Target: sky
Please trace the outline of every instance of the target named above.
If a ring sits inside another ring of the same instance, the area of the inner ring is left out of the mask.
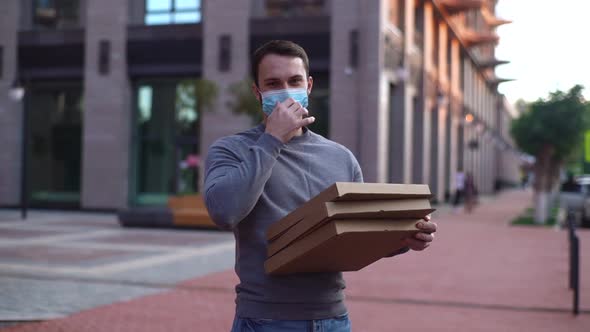
[[[509,102],[513,103],[520,98],[528,102],[547,97],[548,93],[557,89],[566,91],[576,84],[581,84],[585,87],[584,94],[586,100],[590,100],[590,0],[499,0],[496,9],[496,16],[513,21],[513,23],[500,26],[496,29],[500,39],[496,49],[496,59],[512,61],[510,63],[496,67],[496,76],[503,78],[513,78],[517,81],[502,83],[499,87],[499,92],[505,94]]]

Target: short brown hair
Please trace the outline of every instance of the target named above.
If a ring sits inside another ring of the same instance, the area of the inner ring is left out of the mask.
[[[309,76],[309,59],[304,49],[299,45],[291,41],[285,40],[272,40],[262,45],[254,52],[251,67],[251,73],[255,83],[258,87],[258,68],[260,63],[264,57],[269,54],[274,54],[282,56],[289,56],[301,58],[303,62],[306,71],[306,75]]]

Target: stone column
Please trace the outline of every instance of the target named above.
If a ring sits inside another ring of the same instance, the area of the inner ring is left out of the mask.
[[[390,91],[389,96],[390,129],[389,169],[389,182],[394,183],[404,183],[406,171],[406,157],[405,153],[408,140],[406,136],[407,130],[407,118],[408,114],[406,110],[407,100],[407,83],[400,82],[393,87],[393,91]],[[388,85],[387,89],[392,89]]]
[[[445,103],[437,103],[439,113],[438,118],[438,145],[438,161],[437,170],[438,186],[436,196],[439,201],[444,201],[444,194],[446,189],[445,185],[447,173],[446,168],[446,161],[445,157],[448,152],[446,149],[446,136],[447,116],[449,116],[448,106],[449,86],[448,69],[447,65],[448,47],[448,26],[442,22],[439,27],[439,64],[438,69],[439,83],[441,87],[440,92],[444,94],[447,98]]]
[[[477,150],[475,150],[474,172],[474,176],[476,185],[480,192],[483,190],[482,172],[481,168],[482,162],[483,148],[482,133],[480,129],[476,127],[476,132],[474,133],[479,145]],[[476,112],[479,119],[483,119],[482,104],[482,96],[483,92],[481,78],[477,72],[477,69],[474,68],[473,70],[475,78],[475,82],[476,88],[474,97],[476,108]]]
[[[22,131],[23,101],[14,101],[8,94],[13,83],[18,74],[17,69],[17,59],[20,1],[16,0],[2,0],[0,4],[0,47],[2,51],[0,79],[0,143],[2,147],[0,151],[0,206],[12,206],[20,203],[20,181],[22,167],[21,163]]]
[[[383,0],[364,1],[359,7],[359,43],[360,47],[359,58],[359,103],[363,108],[358,110],[362,112],[359,132],[361,149],[358,158],[363,171],[366,182],[386,182],[388,178],[387,170],[389,143],[389,118],[387,82],[383,74],[383,65],[384,61],[382,35],[383,24],[386,14],[383,10],[384,5]]]
[[[489,195],[490,191],[490,187],[491,177],[489,170],[490,154],[489,147],[488,135],[487,131],[485,135],[486,136],[482,135],[483,154],[482,158],[483,160],[482,168],[484,185],[483,186],[483,192]],[[492,129],[488,127],[490,124],[489,117],[489,92],[486,86],[484,97],[484,106],[483,104],[484,118],[487,126],[487,130]]]
[[[404,84],[404,120],[403,124],[404,128],[403,133],[403,183],[412,183],[413,161],[413,144],[415,144],[413,139],[414,121],[414,99],[419,81],[414,81],[410,80],[408,84]],[[405,0],[405,25],[404,46],[404,61],[405,65],[410,73],[419,68],[412,68],[410,63],[414,61],[419,61],[420,53],[415,47],[415,0]],[[409,76],[414,79],[414,74]]]
[[[441,180],[438,175],[439,169],[439,161],[441,153],[439,153],[439,149],[445,149],[441,147],[439,130],[440,130],[440,114],[438,107],[435,102],[432,102],[429,111],[431,115],[431,124],[430,129],[431,133],[430,138],[430,150],[429,181],[430,189],[434,199],[440,201],[439,192],[439,188]]]
[[[240,132],[253,126],[250,118],[246,116],[236,116],[227,105],[231,100],[231,96],[228,92],[228,87],[232,84],[249,77],[250,54],[255,50],[250,50],[249,28],[251,4],[249,0],[238,1],[230,0],[203,1],[203,78],[214,82],[218,89],[218,96],[212,111],[201,113],[203,122],[202,123],[201,143],[200,150],[204,161],[210,145],[218,138]],[[221,41],[225,38],[229,38],[230,59],[229,68],[220,68],[220,61]],[[204,163],[202,163],[200,175],[204,173]],[[203,180],[201,175],[201,185]]]
[[[432,116],[433,104],[436,94],[436,86],[434,85],[435,77],[435,70],[433,60],[434,45],[437,41],[437,36],[434,35],[434,26],[436,23],[433,10],[433,6],[431,2],[425,2],[424,7],[424,48],[423,52],[424,56],[424,69],[422,87],[423,85],[423,92],[420,97],[422,99],[423,113],[423,138],[422,163],[414,165],[418,168],[420,164],[422,169],[416,169],[416,172],[422,172],[421,182],[431,184],[432,179],[431,174],[431,159],[432,154],[431,150],[437,145],[432,145],[431,139],[432,129]]]
[[[146,0],[127,0],[129,4],[129,7],[128,11],[129,15],[129,24],[134,25],[140,25],[144,23],[146,7]]]
[[[84,88],[83,148],[81,202],[83,208],[100,209],[122,208],[127,206],[129,187],[128,182],[129,176],[131,124],[130,86],[128,78],[126,57],[127,25],[128,20],[127,1],[109,0],[88,0],[86,10]]]
[[[494,189],[495,185],[496,175],[494,171],[495,157],[494,159],[495,149],[492,139],[493,132],[495,131],[494,110],[495,106],[494,97],[494,92],[491,90],[489,90],[488,101],[488,115],[487,117],[490,128],[490,132],[488,136],[487,142],[488,152],[487,165],[487,169],[489,180],[489,189],[490,193],[494,193]]]
[[[451,97],[451,109],[450,148],[449,154],[450,154],[449,171],[448,175],[450,187],[448,189],[451,195],[453,195],[455,188],[455,179],[458,167],[459,147],[458,149],[459,127],[462,120],[462,100],[460,89],[460,46],[458,40],[453,39],[451,43]]]
[[[359,56],[361,51],[359,43],[361,38],[359,30],[359,0],[342,0],[331,2],[330,81],[330,126],[329,130],[331,139],[349,148],[360,161],[361,141],[361,125],[365,107],[361,107],[360,101],[361,95],[359,90],[360,68],[360,59],[357,58],[356,64],[352,63],[352,54],[354,45],[356,41],[356,51]]]
[[[424,162],[425,138],[425,118],[426,114],[424,96],[423,84],[419,89],[417,95],[413,99],[414,127],[413,136],[412,173],[411,183],[425,183],[423,169]]]

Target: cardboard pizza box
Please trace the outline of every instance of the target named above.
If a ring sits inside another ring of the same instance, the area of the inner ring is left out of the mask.
[[[271,257],[295,241],[307,235],[331,220],[338,219],[419,219],[423,218],[434,211],[428,199],[416,199],[379,200],[371,201],[346,201],[326,202],[320,203],[311,208],[306,216],[282,233],[277,237],[269,242],[267,249],[267,256]]]
[[[300,221],[319,204],[326,202],[380,200],[431,198],[431,192],[427,184],[405,184],[371,183],[337,182],[335,183],[283,218],[278,222],[270,226],[267,232],[267,239],[272,240]]]
[[[387,220],[337,219],[329,222],[266,260],[265,265],[265,270],[268,274],[279,275],[298,273],[327,272],[357,271],[370,264],[399,250],[403,247],[403,239],[418,232],[416,225],[422,219],[396,220]]]

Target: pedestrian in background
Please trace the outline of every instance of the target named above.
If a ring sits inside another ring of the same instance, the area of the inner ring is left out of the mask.
[[[473,176],[471,172],[467,172],[465,179],[464,189],[465,203],[465,210],[467,213],[471,213],[477,203],[478,193]]]
[[[458,212],[459,208],[459,206],[462,202],[464,200],[465,178],[465,173],[461,170],[460,170],[456,173],[455,178],[455,194],[453,202],[453,212]]]

